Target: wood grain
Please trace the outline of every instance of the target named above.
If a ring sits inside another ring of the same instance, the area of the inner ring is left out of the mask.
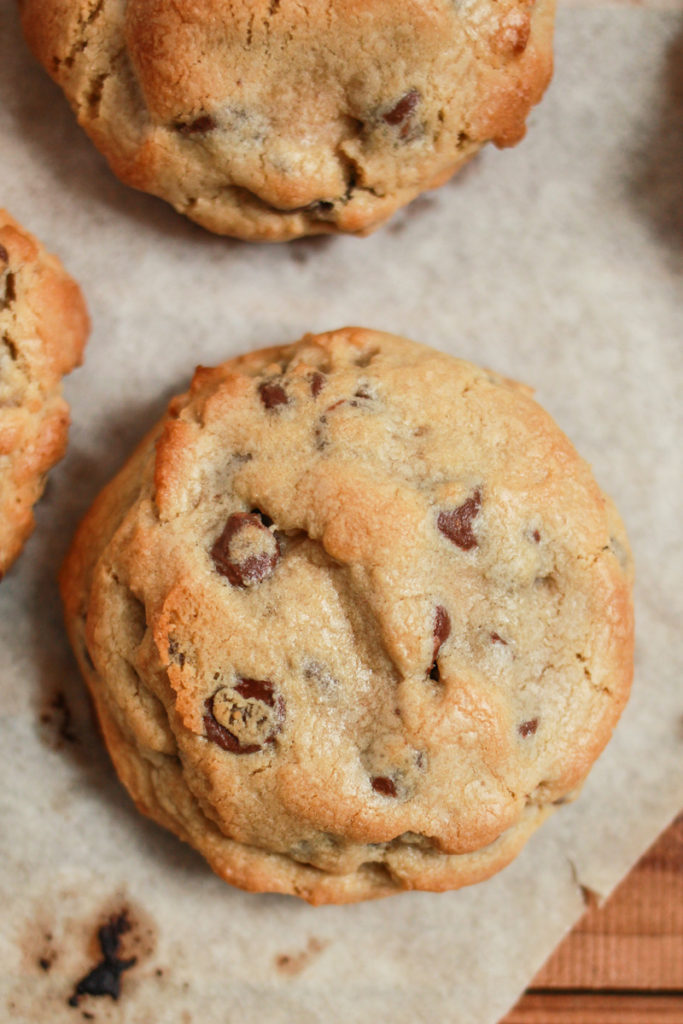
[[[603,907],[592,906],[545,965],[523,998],[501,1024],[661,1024],[683,1024],[683,818],[681,814],[646,854]]]

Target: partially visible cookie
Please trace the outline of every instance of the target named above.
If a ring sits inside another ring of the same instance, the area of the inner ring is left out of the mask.
[[[33,506],[43,493],[46,471],[63,456],[66,446],[70,412],[61,392],[61,378],[80,363],[89,328],[88,314],[79,287],[65,271],[57,257],[48,253],[37,239],[20,226],[6,211],[0,209],[0,579],[16,557],[34,525]]]
[[[576,790],[607,741],[629,693],[633,648],[630,554],[622,523],[565,436],[521,386],[434,350],[373,330],[345,329],[232,360],[215,369],[198,369],[189,393],[173,400],[166,416],[100,496],[80,527],[61,575],[69,636],[92,693],[115,767],[140,809],[198,848],[225,880],[250,890],[294,893],[314,903],[354,901],[408,889],[447,890],[485,878],[509,862],[544,816]]]
[[[324,0],[234,0],[21,0],[22,22],[29,45],[68,97],[81,123],[123,182],[166,199],[178,210],[212,231],[248,239],[279,240],[326,232],[367,233],[424,190],[441,185],[488,140],[507,147],[522,138],[529,109],[539,101],[551,75],[554,0]]]

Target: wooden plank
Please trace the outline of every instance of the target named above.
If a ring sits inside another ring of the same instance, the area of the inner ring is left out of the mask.
[[[531,988],[660,990],[683,991],[683,814],[663,835],[622,883],[604,907],[591,907],[534,980]]]
[[[543,968],[530,989],[501,1024],[683,1024],[683,818],[682,814],[647,853],[602,908],[592,906]]]
[[[505,1019],[504,1024],[683,1024],[683,994],[661,995],[650,994],[544,993],[537,992],[527,994],[514,1010]]]

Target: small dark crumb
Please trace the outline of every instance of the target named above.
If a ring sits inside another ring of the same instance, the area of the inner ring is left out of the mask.
[[[158,977],[162,977],[163,975],[163,971],[161,968],[157,968],[155,971],[155,975]]]
[[[519,734],[523,737],[527,737],[536,733],[538,725],[538,718],[535,718],[521,723],[518,728]]]
[[[7,249],[2,245],[0,245],[0,260],[7,264],[9,261],[9,255]]]
[[[535,543],[539,543],[541,538],[540,533],[537,529],[532,532],[532,539],[533,539]]]
[[[38,963],[41,969],[46,972],[50,970],[52,964],[50,960],[46,957],[42,957],[38,959]]]
[[[492,632],[490,635],[491,642],[499,644],[506,646],[508,642],[501,637],[497,632]]]
[[[82,1017],[87,1020],[92,1020],[96,1019],[94,1014],[87,1011],[82,1011]]]

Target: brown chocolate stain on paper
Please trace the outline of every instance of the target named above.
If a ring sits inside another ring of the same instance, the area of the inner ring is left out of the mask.
[[[275,957],[274,964],[279,973],[292,977],[299,974],[316,959],[329,944],[329,941],[318,939],[311,936],[305,949],[296,952],[279,954]]]
[[[78,739],[75,731],[72,712],[63,690],[57,690],[47,696],[39,713],[40,731],[41,738],[51,749],[58,750],[65,746],[77,743]]]

